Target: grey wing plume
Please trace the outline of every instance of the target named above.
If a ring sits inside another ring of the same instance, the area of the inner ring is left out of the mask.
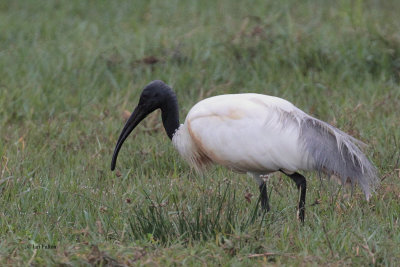
[[[319,120],[307,115],[301,119],[300,123],[301,127],[300,137],[305,149],[311,156],[314,160],[314,168],[318,171],[320,171],[329,175],[333,175],[340,179],[342,184],[351,183],[352,185],[358,183],[361,187],[368,201],[371,194],[378,182],[377,171],[374,165],[371,163],[360,149],[359,146],[364,145],[362,142],[356,139],[325,122]]]

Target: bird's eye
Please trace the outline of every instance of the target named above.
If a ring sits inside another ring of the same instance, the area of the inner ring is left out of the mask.
[[[148,98],[147,94],[142,94],[140,98],[140,101],[146,101]]]

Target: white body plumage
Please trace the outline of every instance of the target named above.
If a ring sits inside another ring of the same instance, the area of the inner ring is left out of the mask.
[[[287,101],[279,98],[256,94],[237,94],[235,95],[222,95],[206,99],[196,104],[188,114],[185,121],[176,132],[172,140],[175,147],[186,161],[196,169],[201,170],[209,163],[214,163],[222,165],[234,171],[267,174],[281,169],[291,172],[299,170],[309,170],[312,166],[312,160],[299,141],[300,131],[299,122],[291,120],[286,120],[284,114],[290,113],[299,116],[307,115]]]
[[[281,170],[288,174],[301,170],[314,170],[326,172],[343,182],[356,182],[360,183],[367,199],[370,197],[372,187],[375,182],[375,175],[373,167],[354,143],[361,143],[352,137],[329,125],[310,116],[286,100],[276,97],[258,94],[249,93],[245,94],[220,95],[203,100],[192,107],[184,122],[174,134],[172,139],[174,146],[180,154],[191,166],[200,171],[210,164],[217,164],[222,165],[234,171],[251,173],[257,180],[257,176],[267,174]],[[365,176],[349,177],[342,177],[339,170],[333,169],[328,165],[341,166],[330,161],[346,161],[348,156],[342,154],[343,147],[351,154],[352,160],[361,165],[361,170]],[[316,152],[307,147],[315,136],[315,146],[323,146]],[[327,140],[326,144],[327,150],[321,143],[321,134],[326,134]],[[332,141],[337,148],[337,152],[331,154]],[[315,134],[310,126],[310,121],[316,129]],[[315,154],[319,154],[319,162],[314,158]],[[342,158],[336,158],[338,152]]]

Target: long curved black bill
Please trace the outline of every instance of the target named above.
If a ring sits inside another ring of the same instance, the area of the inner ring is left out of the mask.
[[[115,168],[118,155],[123,143],[136,126],[145,118],[148,114],[147,114],[137,107],[136,107],[134,111],[132,113],[125,125],[120,135],[115,148],[114,151],[111,164],[111,170],[112,172]]]

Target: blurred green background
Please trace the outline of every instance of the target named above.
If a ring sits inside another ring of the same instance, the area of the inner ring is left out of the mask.
[[[261,265],[398,265],[400,260],[399,202],[400,194],[400,122],[399,118],[400,104],[400,1],[390,1],[204,1],[10,1],[0,1],[0,263],[12,265],[91,265]],[[193,172],[178,156],[164,132],[158,112],[146,119],[125,144],[119,156],[117,175],[109,170],[113,148],[124,123],[123,114],[134,109],[143,86],[155,79],[161,79],[173,87],[178,97],[182,120],[196,102],[210,96],[229,93],[256,92],[285,98],[309,114],[328,122],[368,144],[366,152],[379,169],[382,184],[368,204],[357,187],[353,192],[306,172],[309,185],[305,226],[301,226],[295,217],[298,194],[293,183],[279,174],[272,176],[269,182],[272,211],[259,217],[257,209],[258,187],[251,178],[216,167],[202,176]],[[55,249],[37,248],[42,245],[52,245]]]

